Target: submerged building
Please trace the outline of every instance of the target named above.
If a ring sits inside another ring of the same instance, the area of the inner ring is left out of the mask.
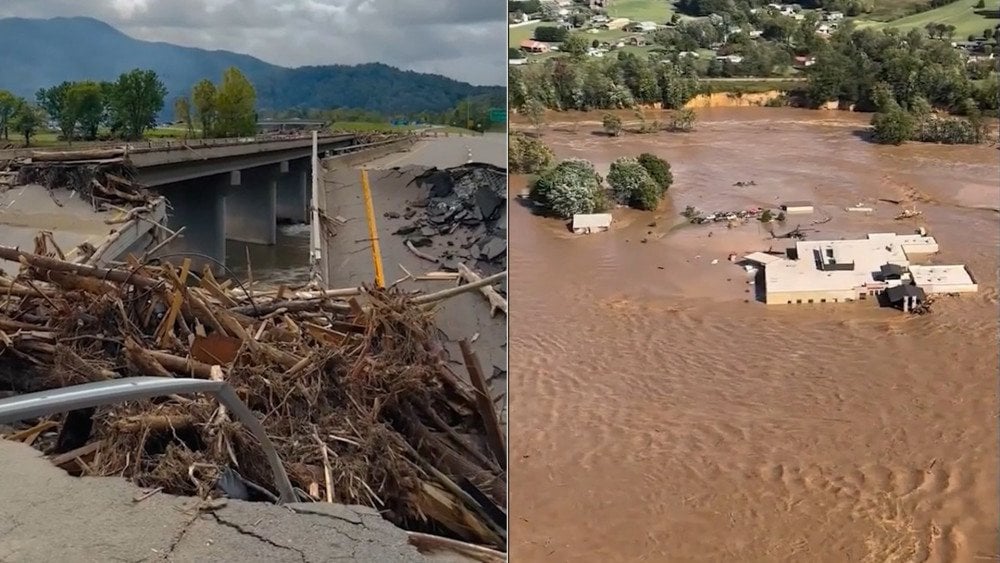
[[[763,269],[764,292],[766,304],[791,304],[841,302],[875,297],[892,288],[910,286],[914,288],[894,290],[885,297],[904,301],[903,308],[909,308],[922,301],[926,294],[976,292],[978,287],[971,273],[963,265],[911,265],[911,261],[937,253],[939,248],[935,238],[918,234],[873,233],[863,240],[799,241],[782,256],[757,252],[744,257],[747,262],[755,263]]]

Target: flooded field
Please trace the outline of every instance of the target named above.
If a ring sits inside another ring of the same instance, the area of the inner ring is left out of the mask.
[[[511,557],[517,561],[994,561],[998,554],[997,342],[998,154],[996,148],[917,145],[882,147],[867,143],[858,136],[868,117],[843,113],[761,108],[703,110],[694,133],[609,138],[593,134],[600,124],[550,125],[542,138],[560,156],[592,159],[603,174],[616,157],[650,151],[671,161],[676,182],[658,213],[616,212],[617,226],[612,233],[574,238],[561,222],[533,216],[525,206],[511,205],[511,291],[515,306],[510,328]],[[924,225],[942,246],[936,262],[967,264],[979,281],[980,293],[936,301],[931,315],[908,316],[871,303],[767,307],[755,301],[744,271],[726,261],[727,254],[784,247],[755,222],[732,230],[720,225],[687,226],[677,214],[688,205],[707,210],[779,205],[784,200],[813,200],[818,213],[792,221],[778,231],[801,225],[812,239],[851,237],[881,231],[911,232]],[[912,201],[923,214],[918,220],[893,221],[901,207],[877,199]],[[877,208],[872,216],[847,214],[843,208],[863,202]],[[513,177],[510,194],[521,193],[528,181]],[[734,187],[735,182],[752,180],[753,187]]]

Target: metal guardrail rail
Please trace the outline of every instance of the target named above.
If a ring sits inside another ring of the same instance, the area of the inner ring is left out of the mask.
[[[51,415],[74,410],[175,394],[198,393],[207,393],[212,395],[230,411],[251,433],[259,442],[269,463],[281,503],[297,502],[297,498],[277,451],[267,435],[265,429],[252,412],[238,397],[232,387],[223,381],[182,378],[146,377],[133,377],[114,380],[89,383],[51,390],[25,394],[0,400],[0,424],[8,424],[26,419]]]
[[[52,146],[32,147],[0,150],[0,159],[8,159],[27,156],[36,151],[86,150],[124,148],[129,153],[138,153],[156,151],[165,151],[181,149],[193,149],[293,141],[304,141],[311,142],[311,135],[266,135],[250,137],[206,139],[185,139],[179,138],[147,140],[130,142],[116,141],[78,142],[72,145],[65,144]],[[342,134],[329,133],[318,136],[320,140],[335,138],[345,138],[358,135],[346,133]]]

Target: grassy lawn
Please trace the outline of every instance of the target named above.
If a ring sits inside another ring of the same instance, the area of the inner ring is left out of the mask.
[[[925,4],[927,0],[875,0],[872,11],[865,15],[865,19],[877,22],[886,22],[907,16],[912,14],[912,7],[916,5]]]
[[[905,31],[915,28],[923,29],[929,23],[953,24],[956,28],[954,40],[964,40],[969,35],[980,35],[984,29],[996,25],[1000,20],[987,17],[974,8],[978,0],[959,0],[950,4],[931,10],[882,23],[868,24],[883,28],[893,27]],[[985,0],[986,10],[992,10],[995,14],[1000,8],[1000,0]]]
[[[532,39],[534,31],[541,23],[531,23],[533,24],[516,27],[510,27],[508,31],[509,45],[511,47],[518,48],[521,42],[527,39]]]
[[[651,21],[662,24],[668,22],[674,11],[672,2],[665,0],[614,0],[608,8],[608,14],[613,17],[627,18],[633,21]]]

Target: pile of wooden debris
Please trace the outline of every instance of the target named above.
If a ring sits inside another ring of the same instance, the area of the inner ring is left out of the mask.
[[[147,190],[134,181],[135,171],[128,159],[124,148],[67,151],[34,151],[26,156],[16,158],[5,163],[0,178],[5,184],[13,186],[35,184],[40,185],[50,190],[60,188],[76,192],[84,199],[90,202],[96,212],[120,205],[145,205],[153,198]]]
[[[0,388],[21,393],[115,378],[142,375],[225,379],[263,422],[301,499],[373,506],[401,528],[506,549],[506,464],[504,438],[476,356],[466,342],[462,348],[470,383],[449,368],[431,318],[434,304],[454,294],[489,286],[506,273],[432,294],[413,296],[391,289],[296,290],[283,287],[266,292],[218,282],[209,269],[198,275],[185,263],[146,265],[131,257],[127,267],[108,269],[61,260],[43,244],[32,253],[0,246],[0,258],[20,265],[14,274],[0,276]],[[53,420],[33,421],[15,435],[58,457],[59,464],[74,473],[99,476],[122,475],[141,485],[177,494],[275,499],[271,473],[255,439],[210,398],[176,396],[75,412]]]

